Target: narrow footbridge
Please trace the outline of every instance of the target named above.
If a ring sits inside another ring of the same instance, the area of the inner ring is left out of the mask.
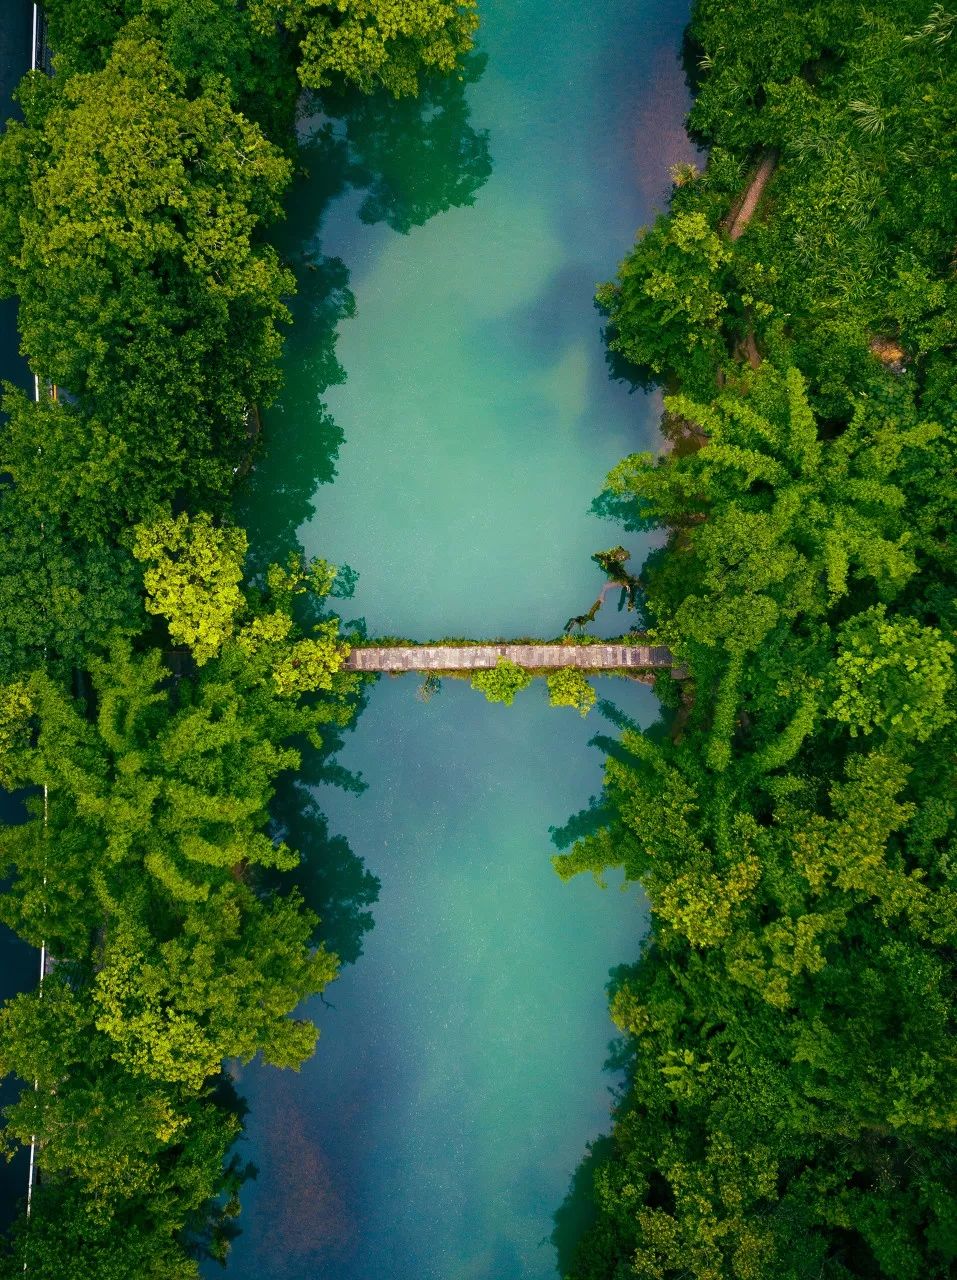
[[[677,665],[667,647],[623,643],[589,644],[475,643],[464,645],[433,644],[353,648],[345,663],[346,670],[397,673],[408,671],[429,672],[493,669],[501,657],[527,669],[554,669],[571,667],[598,672],[602,671],[671,669]]]

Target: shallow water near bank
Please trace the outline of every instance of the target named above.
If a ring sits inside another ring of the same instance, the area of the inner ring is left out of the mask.
[[[241,510],[260,560],[283,554],[294,541],[361,574],[345,615],[364,619],[371,636],[552,636],[594,600],[603,579],[590,554],[623,540],[639,563],[648,541],[599,520],[589,509],[607,471],[625,453],[654,446],[659,403],[609,378],[592,294],[668,194],[668,165],[692,156],[680,126],[687,104],[678,52],[688,4],[485,1],[480,48],[461,81],[430,89],[419,104],[331,103],[302,124],[304,166],[280,245],[300,277],[281,402],[265,415],[265,447]],[[588,1142],[607,1127],[612,1078],[601,1070],[613,1032],[604,989],[612,967],[635,959],[646,918],[638,889],[557,880],[548,832],[600,792],[602,756],[590,737],[617,731],[599,716],[549,708],[541,680],[506,707],[489,705],[465,683],[450,680],[425,704],[412,677],[379,680],[337,757],[347,789],[319,784],[314,793],[332,834],[293,833],[322,873],[313,900],[351,964],[311,1011],[323,1029],[318,1052],[298,1076],[253,1065],[238,1072],[238,1087],[251,1107],[241,1154],[260,1169],[243,1191],[243,1216],[227,1274],[233,1280],[551,1280],[556,1274],[553,1221]],[[599,692],[644,726],[657,715],[652,692],[636,683],[604,678]],[[611,636],[631,624],[609,606],[594,631]]]

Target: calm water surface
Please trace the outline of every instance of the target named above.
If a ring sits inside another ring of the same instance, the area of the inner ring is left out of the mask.
[[[376,635],[553,635],[594,600],[602,577],[588,557],[621,536],[588,511],[605,473],[624,453],[654,445],[657,404],[609,379],[591,294],[667,194],[667,166],[691,155],[680,125],[687,105],[678,56],[688,0],[484,0],[481,50],[463,79],[429,91],[417,105],[340,102],[302,123],[304,177],[297,188],[283,246],[301,278],[282,400],[266,417],[267,452],[257,466],[243,513],[263,560],[301,539],[309,551],[360,571],[351,611]],[[301,808],[290,833],[306,851],[305,892],[326,914],[331,940],[353,963],[313,1010],[324,1030],[317,1054],[298,1076],[252,1065],[237,1080],[251,1108],[243,1152],[260,1170],[243,1195],[242,1229],[226,1274],[234,1280],[549,1280],[557,1274],[552,1222],[587,1143],[607,1126],[610,1078],[601,1070],[612,1031],[603,990],[612,966],[634,958],[645,924],[639,894],[582,880],[563,886],[551,870],[549,832],[599,791],[602,759],[588,739],[610,725],[549,707],[540,681],[505,709],[451,680],[425,705],[412,678],[379,681],[338,755],[341,787],[317,784],[312,795],[329,821]],[[600,692],[644,725],[656,714],[647,688],[603,679]],[[624,629],[613,609],[598,620],[605,635]]]

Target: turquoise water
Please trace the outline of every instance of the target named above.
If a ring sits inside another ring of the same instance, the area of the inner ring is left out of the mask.
[[[609,378],[591,295],[668,192],[668,166],[691,155],[680,125],[687,105],[678,55],[688,2],[485,0],[480,50],[463,79],[428,91],[417,105],[344,101],[301,123],[303,166],[282,245],[301,279],[282,401],[265,416],[265,444],[243,512],[262,560],[295,542],[361,573],[350,611],[378,635],[553,635],[594,600],[602,578],[589,556],[622,536],[588,510],[606,472],[624,453],[654,445],[657,402]],[[317,1054],[298,1076],[253,1066],[237,1074],[250,1109],[242,1154],[256,1163],[227,1276],[240,1280],[549,1280],[556,1275],[553,1221],[588,1142],[606,1128],[612,1080],[602,1068],[613,1033],[603,992],[611,967],[634,959],[646,919],[638,892],[556,879],[548,832],[599,792],[602,757],[589,738],[616,730],[598,716],[550,709],[540,681],[504,709],[452,680],[426,705],[408,677],[378,682],[335,759],[308,766],[312,792],[286,796],[290,834],[305,851],[304,889],[325,916],[330,940],[352,964],[312,1011],[324,1030]],[[599,691],[642,725],[655,718],[654,698],[644,686],[606,679]],[[628,622],[606,606],[596,629],[612,635]],[[636,562],[648,545],[631,538]]]

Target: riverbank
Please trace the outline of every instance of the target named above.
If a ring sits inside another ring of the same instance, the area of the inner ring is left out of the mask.
[[[303,123],[302,178],[282,253],[304,265],[282,397],[264,416],[264,441],[241,512],[260,547],[291,535],[359,573],[355,595],[339,607],[364,619],[363,635],[459,646],[469,638],[552,639],[606,580],[591,555],[608,544],[608,525],[590,509],[604,473],[623,449],[654,445],[660,404],[609,378],[591,292],[616,259],[620,242],[667,194],[667,174],[636,160],[638,147],[678,161],[694,154],[680,126],[687,103],[678,55],[686,8],[614,1],[601,10],[568,0],[524,11],[499,0],[483,6],[484,72],[419,116],[365,103],[332,124],[354,158],[373,136],[385,169],[373,184],[329,197],[331,144]],[[396,1280],[551,1280],[556,1271],[552,1218],[570,1182],[577,1150],[606,1126],[614,1074],[601,1071],[613,1027],[603,1008],[603,983],[644,933],[641,894],[559,881],[550,863],[570,814],[599,793],[599,754],[587,744],[597,732],[617,738],[622,722],[652,723],[654,694],[634,679],[594,678],[597,706],[584,720],[573,707],[552,708],[542,679],[501,707],[466,686],[472,671],[425,690],[414,677],[378,680],[339,755],[348,790],[320,784],[314,802],[380,888],[358,958],[330,993],[317,1055],[294,1080],[251,1066],[239,1083],[251,1106],[244,1152],[261,1170],[244,1194],[244,1231],[235,1244],[226,1276],[249,1280],[267,1270],[279,1280],[363,1280],[386,1272]],[[594,645],[619,636],[636,615],[618,611],[615,590],[596,620]],[[322,884],[323,838],[314,835],[312,883]],[[303,1170],[301,1195],[289,1196],[288,1162]],[[329,857],[346,879],[357,871],[344,850]],[[639,561],[652,540],[639,533],[626,540]],[[434,212],[406,229],[410,213]]]
[[[668,414],[691,427],[686,448],[625,458],[609,477],[607,508],[669,532],[667,545],[641,572],[650,624],[688,668],[696,690],[675,734],[627,732],[609,754],[600,817],[557,862],[563,875],[620,870],[645,888],[651,907],[651,941],[610,987],[629,1075],[608,1144],[581,1164],[597,1216],[567,1271],[572,1280],[606,1280],[628,1274],[897,1280],[951,1274],[957,1262],[951,1180],[957,1121],[937,1100],[952,1093],[954,877],[946,850],[957,837],[950,797],[957,719],[953,440],[955,283],[949,266],[955,199],[938,184],[938,156],[953,157],[948,110],[957,82],[949,22],[936,9],[922,27],[879,1],[854,10],[837,0],[817,7],[814,29],[783,26],[775,5],[698,4],[689,38],[702,74],[691,121],[711,145],[709,168],[675,186],[669,215],[631,250],[614,284],[603,288],[616,349],[671,380]]]

